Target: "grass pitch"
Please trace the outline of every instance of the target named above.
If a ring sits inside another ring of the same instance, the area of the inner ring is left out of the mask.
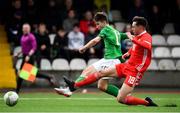
[[[72,97],[68,98],[58,95],[54,93],[49,93],[45,92],[47,93],[22,93],[19,95],[20,97],[17,105],[13,107],[6,106],[3,100],[3,94],[0,94],[0,112],[95,112],[125,112],[175,112],[180,112],[180,94],[170,93],[134,93],[133,95],[143,98],[147,97],[148,96],[152,97],[155,102],[159,105],[159,107],[155,107],[135,106],[131,106],[123,105],[117,102],[115,98],[104,93],[86,93],[88,94],[75,93]],[[178,106],[176,107],[164,107],[172,104],[176,104]]]

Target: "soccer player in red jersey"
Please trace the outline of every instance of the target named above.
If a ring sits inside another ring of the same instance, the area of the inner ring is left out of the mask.
[[[114,77],[125,78],[124,82],[122,86],[119,90],[120,91],[114,91],[117,92],[117,99],[120,103],[128,105],[139,105],[152,106],[156,106],[158,105],[154,103],[150,97],[146,97],[145,99],[138,98],[133,96],[131,96],[131,93],[134,89],[139,83],[144,73],[147,69],[150,64],[151,60],[152,48],[152,39],[151,34],[147,33],[146,28],[148,24],[146,19],[143,17],[139,17],[137,16],[133,18],[132,22],[132,30],[134,35],[128,34],[127,34],[129,39],[133,41],[133,46],[128,52],[123,55],[123,58],[130,57],[128,61],[124,63],[118,64],[117,64],[115,68],[109,68],[109,69],[94,73],[87,76],[84,80],[79,82],[75,82],[71,81],[66,78],[64,78],[65,81],[69,87],[71,91],[75,91],[76,89],[81,87],[92,83],[103,77]],[[119,89],[115,89],[113,90],[117,90]]]

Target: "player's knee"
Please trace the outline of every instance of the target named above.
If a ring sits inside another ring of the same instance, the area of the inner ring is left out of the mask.
[[[99,80],[98,83],[98,89],[103,90],[101,91],[106,91],[107,87],[107,82],[102,80]]]
[[[98,89],[102,90],[100,91],[105,91],[106,90],[105,86],[101,85],[103,84],[98,84]]]
[[[125,97],[123,96],[117,96],[117,101],[120,103],[124,103],[125,101]]]
[[[106,73],[104,71],[100,71],[99,74],[100,79],[101,78],[106,76]]]

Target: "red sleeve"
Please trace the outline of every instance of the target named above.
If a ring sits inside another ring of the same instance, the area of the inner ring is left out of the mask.
[[[132,48],[132,46],[128,51],[129,54],[131,54]]]
[[[138,38],[133,38],[132,42],[134,42],[134,43],[143,47],[149,50],[151,50],[152,44],[151,37],[146,36],[148,37],[145,36],[143,37],[139,40],[136,39]]]

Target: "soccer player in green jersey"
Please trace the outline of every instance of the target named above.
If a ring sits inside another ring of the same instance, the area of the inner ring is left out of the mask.
[[[80,54],[81,53],[84,53],[85,51],[93,46],[94,46],[102,40],[103,40],[105,45],[105,49],[104,58],[101,59],[97,62],[96,62],[85,69],[83,71],[79,77],[80,78],[77,78],[76,82],[78,82],[85,79],[86,76],[93,73],[98,72],[105,69],[115,67],[115,65],[123,62],[120,42],[125,39],[127,39],[127,37],[126,33],[121,33],[108,24],[108,20],[106,14],[103,12],[97,12],[94,17],[95,22],[97,26],[97,27],[100,31],[99,35],[87,43],[86,45],[79,49]],[[109,84],[108,83],[108,79],[110,78],[103,78],[98,81],[98,88],[103,91],[107,93],[116,97],[118,93],[117,90],[118,89],[115,85]],[[72,95],[72,93],[69,89],[69,87],[65,88],[55,88],[55,91],[59,94],[68,97]]]

